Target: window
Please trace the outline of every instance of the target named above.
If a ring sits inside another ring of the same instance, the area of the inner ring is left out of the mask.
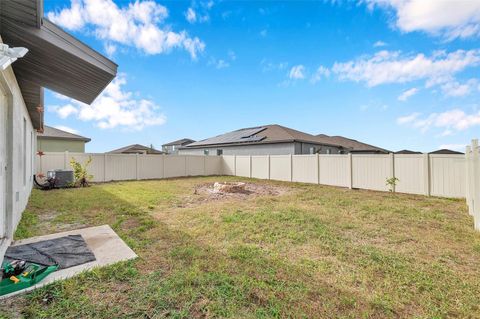
[[[326,154],[331,154],[331,149],[327,149],[326,152]]]
[[[172,151],[175,151],[175,145],[172,146]]]
[[[316,152],[316,148],[314,147],[310,147],[309,150],[309,154],[315,154]]]
[[[204,150],[204,155],[209,155],[209,150]]]
[[[219,156],[223,155],[223,150],[221,149],[217,149],[216,154],[217,152],[217,156]]]
[[[27,125],[25,117],[23,120],[23,163],[22,167],[23,171],[23,185],[26,186],[27,166],[26,164],[27,160],[27,131],[26,127]]]

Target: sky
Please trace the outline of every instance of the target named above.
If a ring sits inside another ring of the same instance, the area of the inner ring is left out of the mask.
[[[341,135],[395,151],[403,149],[430,151],[440,148],[461,149],[473,139],[480,137],[480,1],[395,0],[329,1],[179,1],[45,0],[44,8],[46,17],[118,64],[118,75],[98,98],[89,106],[48,90],[45,94],[45,124],[89,137],[93,140],[85,147],[88,152],[102,152],[137,143],[160,148],[162,144],[181,138],[202,139],[245,127],[278,124],[313,134]]]

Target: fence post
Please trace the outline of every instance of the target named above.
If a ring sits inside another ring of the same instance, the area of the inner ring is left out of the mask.
[[[207,157],[203,156],[203,176],[204,176],[208,175],[206,173],[206,158]],[[221,158],[218,156],[217,156],[217,157]]]
[[[104,153],[104,158],[103,173],[104,173],[103,176],[103,182],[106,182],[107,180],[107,155],[108,154]]]
[[[267,155],[268,165],[268,180],[272,179],[271,178],[271,156],[269,155]]]
[[[184,158],[184,164],[185,162],[184,167],[184,176],[187,176],[187,155],[185,155]]]
[[[353,162],[352,153],[348,153],[348,168],[347,166],[348,174],[348,188],[351,189],[353,188]]]
[[[293,182],[293,156],[294,155],[290,154],[290,181]]]
[[[316,153],[316,166],[317,180],[317,184],[320,184],[320,166],[319,155],[320,154]]]
[[[430,191],[431,193],[430,186],[431,182],[430,181],[430,155],[427,153],[422,155],[424,155],[424,193],[426,196],[430,196]]]
[[[136,155],[136,167],[135,165],[136,173],[136,180],[139,180],[139,155],[138,153],[134,154]]]
[[[233,176],[237,176],[236,163],[236,155],[234,155],[234,172]]]
[[[473,205],[474,226],[475,230],[480,230],[480,161],[479,154],[480,150],[478,144],[478,139],[474,139],[472,142],[472,166],[473,187],[472,191],[473,197]]]
[[[66,170],[68,166],[68,163],[69,153],[70,152],[66,151],[64,153],[64,169]]]
[[[165,178],[166,175],[165,168],[166,155],[164,154],[162,154],[162,178]]]
[[[252,155],[249,155],[249,177],[252,178]]]
[[[474,178],[471,165],[472,165],[471,155],[471,146],[466,146],[465,156],[466,178],[466,201],[469,215],[473,216],[473,202],[472,193],[473,187],[472,183]]]
[[[395,166],[394,157],[394,153],[389,153],[390,163],[390,178],[395,178]],[[396,184],[395,182],[392,186],[392,191],[395,192],[396,190]]]

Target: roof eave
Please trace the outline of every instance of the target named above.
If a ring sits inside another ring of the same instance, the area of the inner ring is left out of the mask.
[[[43,86],[64,95],[88,104],[92,103],[95,99],[116,76],[118,66],[113,62],[83,43],[43,17],[43,0],[24,0],[20,1],[0,0],[0,28],[3,41],[11,47],[25,47],[30,50],[25,57],[16,61],[12,66],[16,76],[29,113],[35,128],[41,131],[43,127],[43,114],[37,111],[43,109]]]
[[[320,145],[340,148],[344,149],[346,148],[340,145],[339,145],[323,143],[315,141],[311,141],[296,139],[289,139],[285,140],[265,141],[255,142],[233,143],[216,144],[198,145],[192,146],[188,145],[184,147],[180,147],[179,149],[194,149],[214,147],[240,146],[249,145],[263,145],[267,144],[290,143],[296,143],[294,142],[302,143],[306,143]]]

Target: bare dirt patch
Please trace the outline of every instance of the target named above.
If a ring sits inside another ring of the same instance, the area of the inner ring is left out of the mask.
[[[270,196],[280,196],[291,192],[292,189],[282,186],[272,185],[264,183],[250,183],[243,183],[242,190],[237,189],[232,192],[227,192],[219,191],[214,188],[215,183],[204,183],[195,185],[192,190],[192,193],[182,198],[175,206],[177,208],[189,208],[205,204],[228,201],[240,201],[252,199],[259,197]]]
[[[206,202],[226,200],[241,200],[263,196],[279,196],[289,192],[289,188],[272,185],[255,183],[244,183],[242,189],[235,188],[234,191],[220,191],[214,188],[214,183],[208,183],[204,184],[196,185],[193,192],[193,199],[197,198],[201,202]]]

